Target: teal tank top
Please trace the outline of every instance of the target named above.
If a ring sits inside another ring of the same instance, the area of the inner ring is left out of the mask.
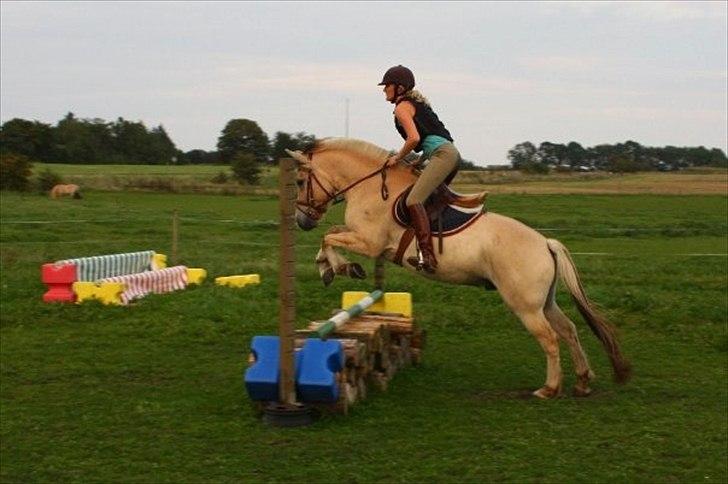
[[[428,135],[422,142],[422,149],[423,153],[422,160],[429,159],[433,152],[440,146],[451,141],[438,135]]]

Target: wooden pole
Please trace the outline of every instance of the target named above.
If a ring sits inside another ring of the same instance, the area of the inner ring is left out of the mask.
[[[172,225],[172,248],[171,261],[173,266],[178,265],[178,210],[174,208],[173,212]]]
[[[280,369],[279,403],[291,405],[296,404],[294,365],[295,281],[295,200],[297,195],[295,159],[287,158],[282,158],[279,163],[280,172],[279,176],[280,210],[280,263],[279,298],[280,302],[279,315]]]

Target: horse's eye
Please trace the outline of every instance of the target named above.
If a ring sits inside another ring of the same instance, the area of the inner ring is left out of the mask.
[[[303,186],[304,182],[303,180],[297,180],[296,183],[299,188],[301,188]]]

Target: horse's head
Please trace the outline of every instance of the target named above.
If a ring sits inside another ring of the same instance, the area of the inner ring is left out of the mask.
[[[298,195],[296,203],[296,219],[300,228],[307,231],[315,228],[331,203],[347,196],[347,192],[353,189],[358,190],[365,186],[362,182],[381,176],[380,190],[385,191],[384,182],[386,177],[384,164],[390,152],[372,144],[361,140],[345,138],[327,138],[322,140],[318,140],[314,146],[304,152],[287,150],[285,151],[298,162]],[[368,189],[375,189],[371,184]]]
[[[297,161],[298,168],[297,179],[298,194],[296,202],[296,222],[300,228],[307,231],[316,227],[319,221],[327,211],[329,202],[333,200],[330,189],[325,188],[320,179],[321,173],[317,174],[315,168],[305,154],[300,151],[293,151],[285,149],[285,151],[293,158]]]

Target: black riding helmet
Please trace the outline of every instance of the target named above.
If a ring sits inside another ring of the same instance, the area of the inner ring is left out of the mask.
[[[378,85],[394,84],[403,86],[405,92],[414,88],[415,84],[415,79],[411,70],[401,65],[397,65],[387,70],[384,75],[382,80]]]

